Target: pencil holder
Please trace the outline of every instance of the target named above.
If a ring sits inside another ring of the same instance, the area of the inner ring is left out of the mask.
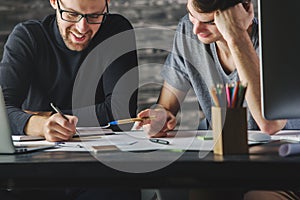
[[[247,113],[246,108],[240,107],[236,108],[216,107],[212,107],[212,127],[213,131],[214,149],[213,147],[214,154],[222,155],[239,154],[248,154],[248,149],[247,126]]]

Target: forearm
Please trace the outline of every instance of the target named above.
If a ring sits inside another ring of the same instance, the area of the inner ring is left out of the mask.
[[[179,110],[181,105],[181,103],[184,99],[186,95],[186,93],[175,88],[170,85],[166,82],[165,82],[163,86],[158,100],[158,104],[159,104],[169,111],[175,116]]]
[[[40,136],[45,137],[46,140],[51,142],[64,141],[70,140],[72,138],[76,131],[76,125],[79,119],[75,116],[67,115],[62,116],[60,113],[58,113],[51,115],[52,112],[33,112],[27,111],[25,112],[35,113],[28,121],[24,129],[27,135],[36,136]]]
[[[246,100],[250,111],[253,117],[262,131],[266,132],[271,134],[276,132],[284,127],[286,123],[286,120],[272,120],[272,121],[264,119],[262,114],[261,103],[260,77],[260,71],[259,58],[256,53],[252,43],[249,36],[247,32],[243,32],[245,33],[239,35],[235,40],[231,40],[228,44],[229,48],[232,53],[233,59],[235,64],[241,81],[248,84],[246,95]]]
[[[37,136],[43,136],[44,138],[45,134],[43,132],[43,128],[46,123],[46,122],[49,117],[47,116],[36,115],[32,115],[29,120],[28,120],[26,125],[24,129],[24,133],[25,131],[26,135]]]

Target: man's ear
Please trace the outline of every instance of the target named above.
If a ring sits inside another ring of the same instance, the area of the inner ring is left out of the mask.
[[[53,9],[57,9],[57,5],[56,0],[49,0],[51,5],[53,8]]]

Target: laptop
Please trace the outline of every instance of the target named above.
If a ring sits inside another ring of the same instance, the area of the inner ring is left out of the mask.
[[[15,154],[31,152],[36,151],[43,150],[57,147],[54,145],[42,145],[36,146],[38,145],[15,146],[12,139],[12,133],[9,122],[8,116],[6,110],[5,103],[1,86],[0,87],[0,154]]]

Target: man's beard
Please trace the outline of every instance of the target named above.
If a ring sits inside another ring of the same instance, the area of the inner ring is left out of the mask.
[[[66,33],[63,38],[65,44],[70,50],[77,51],[81,51],[85,49],[88,45],[91,39],[92,32],[90,31],[84,34],[85,40],[85,42],[83,43],[77,43],[73,42],[72,37],[73,37],[73,33],[76,33],[76,35],[82,35],[75,30],[71,31],[71,28],[67,28],[65,33]]]

